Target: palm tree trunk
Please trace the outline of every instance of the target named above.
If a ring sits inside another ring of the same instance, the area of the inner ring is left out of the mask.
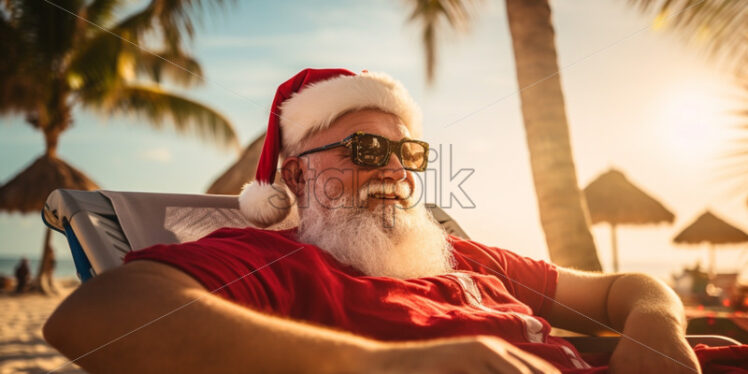
[[[36,277],[33,283],[33,288],[45,294],[52,294],[56,293],[56,289],[54,285],[53,273],[56,262],[53,249],[51,245],[51,229],[47,228],[43,245],[43,250],[41,259]],[[45,140],[45,156],[53,158],[57,157],[57,148],[60,131],[53,127],[42,127]]]
[[[61,131],[56,128],[44,128],[43,132],[45,140],[45,154],[49,157],[57,157],[57,151],[59,138]]]
[[[557,264],[585,270],[600,271],[601,267],[588,223],[584,198],[578,186],[571,148],[563,95],[560,83],[555,45],[555,35],[551,19],[551,11],[548,0],[506,0],[506,6],[512,40],[524,122],[541,222],[545,235],[551,261]]]
[[[53,249],[51,245],[51,230],[47,228],[43,245],[43,252],[36,277],[33,283],[33,288],[45,294],[56,293],[56,289],[54,285],[53,276],[53,272],[55,265],[55,258]]]

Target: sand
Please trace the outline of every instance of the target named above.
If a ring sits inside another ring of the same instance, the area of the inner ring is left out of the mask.
[[[39,294],[25,294],[18,296],[6,293],[0,295],[0,374],[21,373],[86,373],[74,364],[61,367],[69,361],[45,342],[42,337],[41,327],[48,317],[59,303],[76,287],[77,281],[73,280],[57,281],[60,292],[57,296],[46,296]]]

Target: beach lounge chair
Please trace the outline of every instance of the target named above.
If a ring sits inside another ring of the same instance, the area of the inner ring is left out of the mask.
[[[245,227],[250,225],[240,212],[236,197],[224,195],[201,195],[100,191],[85,191],[57,189],[48,196],[42,212],[42,218],[47,227],[66,235],[79,278],[84,282],[94,276],[122,264],[124,255],[128,252],[156,244],[179,243],[195,240],[221,227]],[[619,337],[569,337],[568,340],[584,353],[611,353],[618,342]],[[437,221],[452,235],[469,238],[460,226],[439,207],[427,204]],[[694,335],[686,337],[691,345],[704,344],[711,346],[741,344],[727,337],[708,335]]]

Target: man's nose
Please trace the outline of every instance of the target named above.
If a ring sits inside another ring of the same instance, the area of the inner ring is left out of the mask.
[[[387,164],[379,169],[379,177],[382,179],[391,179],[394,181],[398,181],[405,180],[407,176],[407,172],[401,162],[398,156],[393,152],[390,156]]]

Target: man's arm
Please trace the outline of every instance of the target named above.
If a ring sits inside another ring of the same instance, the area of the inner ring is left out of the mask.
[[[554,304],[546,318],[553,326],[589,334],[595,334],[612,328],[624,335],[613,354],[610,364],[611,370],[624,369],[628,372],[695,372],[698,367],[695,355],[686,342],[684,335],[686,323],[683,305],[677,296],[667,285],[649,275],[634,273],[612,274],[586,273],[559,267],[559,276]]]
[[[354,373],[406,373],[417,372],[444,373],[465,370],[469,372],[529,372],[532,367],[538,372],[557,372],[549,364],[514,347],[501,339],[482,337],[403,343],[384,343],[333,330],[262,314],[227,301],[208,292],[190,276],[170,266],[150,261],[135,261],[86,282],[60,305],[44,326],[44,335],[48,342],[91,373],[160,373],[169,372],[192,373],[216,372],[225,373],[237,372]]]
[[[354,366],[368,349],[374,349],[372,342],[350,335],[311,327],[267,316],[239,306],[207,292],[198,282],[186,274],[170,266],[150,261],[136,261],[101,275],[85,283],[60,305],[44,326],[44,337],[70,359],[80,358],[78,364],[93,372],[180,372],[185,373],[250,371],[259,372],[283,371],[288,372],[329,372],[333,366]],[[294,360],[289,360],[289,352],[293,352]]]

